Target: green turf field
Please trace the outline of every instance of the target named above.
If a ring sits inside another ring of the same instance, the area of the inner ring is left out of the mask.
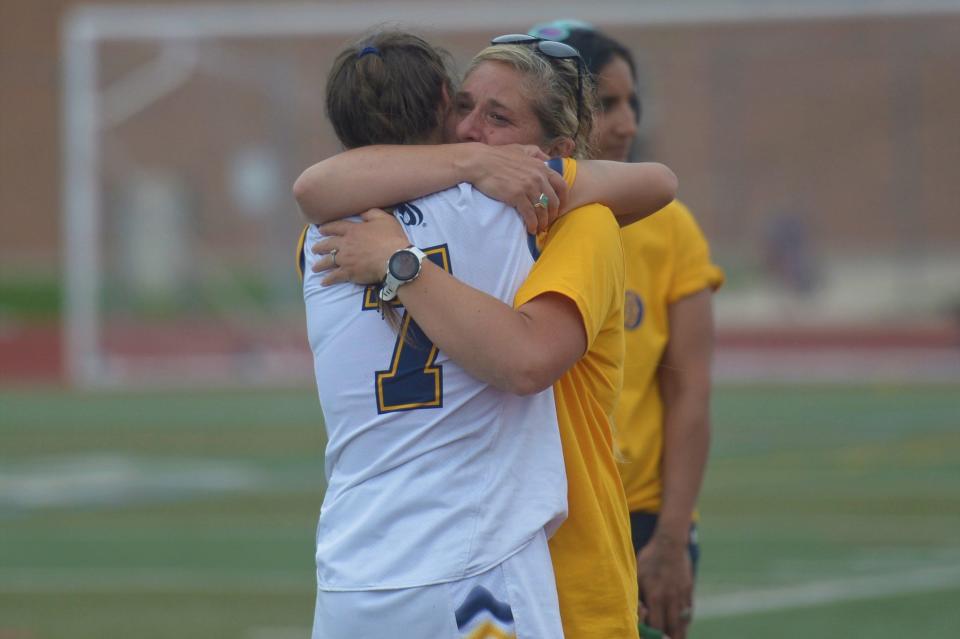
[[[312,614],[312,538],[322,490],[322,435],[316,397],[309,391],[243,393],[83,395],[11,391],[0,393],[0,638],[216,638],[283,639],[307,636]],[[960,627],[960,509],[960,387],[841,387],[763,388],[720,387],[716,394],[713,456],[702,505],[703,556],[694,639],[746,637],[956,637]]]

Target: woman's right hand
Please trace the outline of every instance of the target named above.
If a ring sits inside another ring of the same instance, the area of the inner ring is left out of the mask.
[[[528,232],[535,233],[546,231],[563,210],[567,194],[567,185],[562,176],[544,163],[549,159],[537,146],[516,144],[499,146],[490,146],[477,143],[471,145],[470,150],[465,154],[464,179],[490,198],[498,200],[514,207],[521,216]],[[548,198],[548,206],[536,206],[542,194]]]

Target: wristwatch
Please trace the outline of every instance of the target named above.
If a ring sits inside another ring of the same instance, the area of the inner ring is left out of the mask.
[[[425,253],[415,246],[410,246],[403,249],[398,250],[391,255],[387,262],[386,275],[380,290],[380,299],[384,301],[391,301],[396,297],[399,287],[416,279],[421,272],[422,262],[426,257]]]

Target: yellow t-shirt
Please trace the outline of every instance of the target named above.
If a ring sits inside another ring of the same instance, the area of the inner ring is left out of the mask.
[[[555,383],[554,389],[568,484],[568,518],[550,541],[565,636],[571,639],[616,639],[637,637],[637,591],[635,558],[631,546],[629,515],[614,452],[612,417],[621,386],[623,354],[623,254],[618,225],[609,210],[595,203],[569,212],[553,225],[542,244],[542,253],[514,299],[517,307],[546,292],[560,293],[575,303],[581,315],[587,338],[587,353]],[[570,184],[575,174],[575,162],[565,162],[565,177]]]
[[[707,241],[688,209],[680,201],[675,201],[646,219],[623,228],[622,236],[626,262],[625,283],[625,328],[626,356],[624,368],[624,386],[615,415],[617,446],[621,456],[620,470],[630,511],[659,512],[662,492],[661,465],[663,438],[663,409],[656,372],[669,337],[668,306],[680,299],[707,288],[717,289],[725,281],[722,271],[711,262]]]

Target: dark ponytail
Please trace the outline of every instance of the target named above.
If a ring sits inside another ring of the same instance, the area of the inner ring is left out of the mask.
[[[453,92],[448,65],[449,56],[415,35],[393,31],[385,31],[364,39],[342,51],[336,59],[327,80],[326,95],[327,114],[341,143],[348,149],[376,144],[414,144],[427,142],[442,126],[444,91],[449,97]]]

